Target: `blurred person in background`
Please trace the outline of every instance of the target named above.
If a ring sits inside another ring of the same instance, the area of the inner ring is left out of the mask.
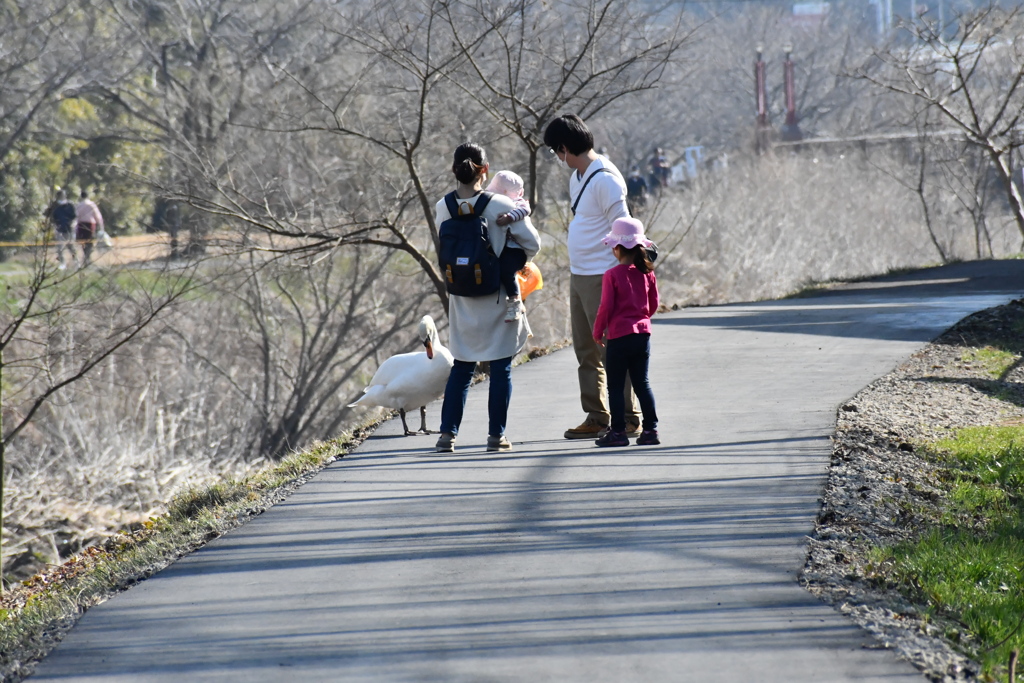
[[[89,265],[91,253],[98,229],[103,230],[104,223],[102,215],[96,203],[90,199],[86,190],[82,190],[79,202],[76,207],[77,220],[76,239],[82,247],[83,253],[82,268]]]
[[[655,147],[649,160],[649,164],[651,169],[651,188],[659,191],[662,187],[667,186],[670,170],[667,158],[661,147]]]
[[[72,263],[77,263],[77,255],[74,245],[74,231],[77,220],[76,206],[69,201],[65,190],[60,189],[53,204],[45,212],[46,217],[54,225],[57,252],[56,256],[59,269],[64,270],[67,266],[63,257],[65,249],[70,253]]]
[[[648,194],[648,183],[641,173],[639,166],[633,165],[629,176],[626,180],[628,208],[631,216],[638,217],[642,215],[646,206]]]

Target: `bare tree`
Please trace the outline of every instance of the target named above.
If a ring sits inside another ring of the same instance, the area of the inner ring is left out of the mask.
[[[935,172],[939,164],[932,156],[939,151],[933,143],[932,129],[927,110],[914,121],[917,127],[915,139],[907,140],[903,146],[904,150],[910,150],[908,154],[882,155],[882,163],[875,162],[868,156],[868,163],[900,186],[914,194],[921,209],[921,213],[928,236],[942,263],[949,263],[953,258],[954,245],[952,235],[946,241],[940,238],[935,214],[939,212],[940,204],[936,199],[933,185],[938,176]]]
[[[324,14],[321,30],[308,35],[304,57],[271,62],[270,71],[282,85],[264,98],[260,123],[247,123],[249,136],[265,145],[273,133],[300,149],[316,148],[314,160],[289,157],[289,170],[258,158],[220,177],[211,166],[204,179],[210,191],[179,190],[179,197],[206,212],[278,239],[277,249],[312,252],[342,246],[370,245],[398,251],[415,262],[444,306],[448,295],[434,258],[438,240],[433,207],[451,181],[447,161],[455,144],[469,138],[500,147],[511,133],[525,151],[531,193],[540,204],[537,161],[544,125],[566,107],[594,117],[619,99],[653,89],[687,38],[676,19],[651,26],[650,16],[630,9],[625,3],[589,0],[571,8],[545,8],[531,0],[493,7],[425,0],[342,6]],[[293,173],[292,164],[334,168],[338,175],[315,187],[286,187],[282,175]]]
[[[859,61],[869,46],[865,35],[851,30],[851,22],[834,2],[830,19],[810,26],[795,22],[788,6],[722,2],[703,12],[694,9],[686,16],[694,28],[680,57],[659,83],[658,90],[615,104],[607,114],[612,150],[629,164],[643,164],[653,146],[664,147],[671,164],[679,163],[684,147],[700,145],[709,153],[736,153],[753,143],[756,98],[752,64],[759,46],[766,64],[770,120],[777,129],[785,117],[783,62],[787,45],[791,49],[794,65],[796,108],[801,129],[807,137],[855,134],[892,124],[870,85],[843,77],[847,63]]]
[[[994,3],[957,14],[957,32],[950,39],[942,26],[925,18],[902,27],[911,40],[910,44],[894,44],[875,52],[872,59],[855,73],[885,90],[910,97],[922,107],[934,109],[971,144],[984,151],[993,165],[1004,189],[1020,234],[1024,237],[1024,202],[1020,188],[1014,181],[1015,159],[1024,141],[1021,126],[1024,115],[1024,9],[1018,5],[1006,9]]]
[[[159,271],[125,272],[117,274],[88,269],[67,275],[46,259],[46,236],[41,235],[45,248],[37,251],[27,273],[6,278],[6,302],[0,324],[0,414],[0,472],[2,473],[6,450],[32,422],[38,411],[63,390],[86,377],[104,361],[130,345],[154,322],[202,284],[195,268]],[[2,527],[2,482],[0,478],[0,531]]]
[[[962,211],[970,217],[974,235],[975,257],[979,259],[994,255],[992,240],[987,217],[992,208],[993,192],[999,193],[998,184],[992,182],[992,166],[987,157],[980,148],[961,139],[935,138],[930,141],[936,149],[934,154],[941,176],[942,187],[954,198]]]
[[[4,39],[0,46],[0,113],[0,174],[8,155],[29,132],[38,115],[56,100],[61,92],[72,84],[74,78],[90,65],[86,49],[87,36],[83,34],[76,12],[79,4],[70,0],[51,1],[40,0],[33,2],[10,2],[0,5],[0,21],[4,26]]]
[[[68,97],[91,84],[111,85],[122,78],[123,35],[95,15],[95,2],[91,0],[11,0],[0,3],[0,24],[4,27],[0,44],[0,241],[19,241],[49,202],[54,183],[63,184],[76,170],[62,164],[72,146],[70,129],[89,116]],[[5,257],[12,253],[6,249],[1,253]]]
[[[526,153],[528,198],[538,211],[543,203],[539,180],[539,163],[545,127],[557,114],[572,112],[586,119],[596,118],[612,104],[658,88],[671,67],[680,67],[682,49],[692,40],[692,32],[684,28],[680,7],[652,12],[638,5],[611,0],[589,0],[564,6],[533,0],[518,0],[510,4],[485,4],[457,1],[442,4],[447,26],[465,58],[469,73],[455,73],[451,82],[478,105],[496,124],[520,141]]]
[[[387,268],[397,252],[368,246],[332,252],[329,257],[307,262],[276,258],[268,259],[260,252],[249,252],[244,285],[231,294],[243,313],[235,330],[254,360],[259,383],[254,392],[250,387],[233,384],[239,393],[253,402],[260,419],[258,452],[276,458],[324,434],[336,434],[348,414],[346,389],[351,389],[370,360],[380,361],[380,351],[391,348],[396,335],[407,334],[427,292],[411,296],[399,286],[389,286]],[[211,370],[227,378],[229,372],[210,359],[205,359]]]
[[[131,34],[132,78],[111,86],[96,84],[83,92],[101,99],[129,115],[127,128],[119,132],[122,137],[144,141],[166,156],[168,164],[158,184],[172,185],[202,198],[207,186],[202,177],[221,179],[229,173],[232,157],[225,150],[224,138],[231,134],[230,127],[243,121],[276,84],[266,71],[270,60],[286,61],[303,23],[311,20],[314,0],[281,3],[270,0],[155,0],[127,3],[117,0],[104,0],[107,11],[119,27]],[[182,251],[203,251],[208,226],[202,214],[190,214],[184,221],[190,236]],[[177,247],[177,235],[172,233],[173,245]]]

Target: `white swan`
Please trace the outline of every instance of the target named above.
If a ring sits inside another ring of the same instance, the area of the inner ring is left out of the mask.
[[[454,359],[449,350],[440,344],[434,320],[428,315],[422,318],[419,324],[419,336],[425,347],[425,352],[414,352],[394,355],[382,363],[364,390],[364,395],[348,407],[377,406],[399,410],[406,436],[421,433],[430,434],[426,424],[426,405],[443,394]],[[420,407],[421,425],[419,432],[410,431],[406,422],[406,411]]]

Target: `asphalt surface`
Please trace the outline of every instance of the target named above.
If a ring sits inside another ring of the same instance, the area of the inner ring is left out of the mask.
[[[655,318],[652,381],[661,420],[662,446],[607,449],[561,438],[563,430],[581,422],[573,351],[558,352],[516,368],[508,434],[515,446],[511,453],[486,454],[486,387],[473,389],[455,455],[433,454],[434,436],[401,437],[394,421],[279,505],[138,586],[89,611],[37,672],[36,680],[79,679],[131,681],[211,680],[470,681],[924,681],[916,670],[796,584],[825,480],[836,407],[963,316],[1024,295],[1024,261],[969,263],[853,285],[799,299],[684,310]],[[436,426],[440,406],[432,405],[427,416]]]

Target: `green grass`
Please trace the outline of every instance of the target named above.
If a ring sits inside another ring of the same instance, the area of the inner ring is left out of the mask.
[[[0,261],[0,280],[22,275],[27,272],[24,266],[15,262],[9,261]]]
[[[987,346],[982,348],[965,350],[961,355],[961,360],[979,365],[992,379],[999,379],[1017,360],[1017,356],[1012,352],[991,346]]]
[[[945,468],[950,493],[939,525],[927,531],[917,540],[877,551],[876,558],[894,566],[893,577],[902,588],[927,601],[935,610],[962,623],[977,644],[974,654],[990,679],[1001,671],[1013,649],[1024,649],[1024,626],[1020,626],[1024,610],[1024,426],[974,427],[959,430],[951,437],[927,446],[927,455]]]

